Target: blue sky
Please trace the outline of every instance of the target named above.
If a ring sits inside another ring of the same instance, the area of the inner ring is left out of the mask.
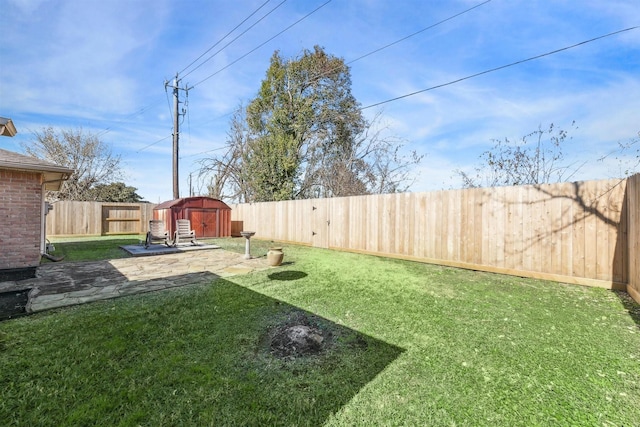
[[[136,187],[146,200],[157,202],[172,199],[171,156],[172,119],[164,84],[266,2],[262,0],[0,0],[0,116],[12,118],[20,134],[0,140],[0,147],[21,152],[20,142],[28,141],[45,126],[94,132],[122,158],[127,184]],[[575,179],[607,179],[617,175],[621,162],[611,157],[605,162],[596,159],[616,149],[617,144],[638,136],[640,129],[640,28],[589,43],[570,50],[365,110],[368,117],[380,112],[386,134],[406,140],[406,147],[424,154],[412,192],[460,187],[454,169],[470,170],[494,139],[515,139],[550,123],[569,130],[572,120],[577,124],[565,149],[570,162],[586,163]],[[181,130],[180,196],[188,196],[188,174],[198,170],[198,161],[224,145],[230,112],[256,95],[275,49],[285,57],[294,57],[317,44],[348,62],[484,2],[468,0],[429,1],[333,0],[296,25],[232,65],[228,66],[327,1],[322,0],[288,0],[236,41],[183,79],[182,84],[193,85]],[[636,0],[569,1],[537,0],[492,0],[466,13],[351,64],[353,94],[364,107],[640,24],[640,3]],[[203,59],[209,56],[283,1],[272,0]]]

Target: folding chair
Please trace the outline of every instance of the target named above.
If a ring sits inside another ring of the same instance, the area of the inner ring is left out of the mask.
[[[169,232],[165,229],[163,220],[149,220],[149,230],[146,235],[145,246],[145,250],[155,241],[161,241],[167,246],[171,246],[171,243],[169,239]]]
[[[191,229],[190,220],[186,219],[178,219],[176,222],[176,230],[174,234],[174,246],[180,243],[184,240],[189,240],[193,245],[197,245],[195,231]]]

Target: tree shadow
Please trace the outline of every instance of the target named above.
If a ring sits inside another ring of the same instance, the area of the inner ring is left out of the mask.
[[[633,272],[629,265],[635,261],[630,257],[640,257],[640,253],[632,253],[632,247],[635,246],[630,239],[638,239],[638,235],[632,236],[631,234],[636,233],[640,233],[640,230],[632,229],[639,226],[636,224],[632,225],[631,233],[629,233],[630,213],[630,209],[639,209],[640,206],[631,206],[629,202],[630,193],[629,190],[630,186],[640,186],[640,175],[635,175],[627,180],[621,211],[627,213],[621,219],[619,226],[619,237],[624,239],[616,245],[613,264],[622,266],[622,272],[627,281],[627,292],[615,291],[622,304],[636,324],[640,329],[640,301],[635,301],[629,293],[634,285],[633,280],[638,281],[640,278],[633,276],[640,274],[638,271]],[[630,181],[635,179],[635,183]]]
[[[73,349],[54,344],[55,337],[38,338],[52,344],[46,349],[34,349],[35,354],[47,353],[47,357],[20,358],[10,354],[18,345],[9,339],[3,351],[9,361],[15,361],[19,366],[5,366],[0,380],[15,384],[15,395],[31,401],[16,403],[14,418],[25,422],[46,418],[53,424],[83,423],[82,415],[112,425],[127,424],[133,419],[144,420],[152,425],[172,424],[178,418],[183,425],[322,425],[352,399],[357,393],[403,353],[403,349],[305,310],[205,272],[144,281],[132,281],[125,284],[130,293],[164,283],[182,284],[179,289],[134,296],[117,305],[109,301],[101,301],[71,310],[64,308],[43,313],[33,317],[32,332],[22,331],[21,340],[41,330],[55,330],[55,336],[74,336]],[[302,318],[322,335],[322,350],[313,355],[284,359],[272,352],[268,338],[277,327],[297,318]],[[52,390],[75,390],[72,394],[48,398],[30,393],[22,387],[41,387]],[[86,278],[70,283],[58,283],[64,290],[79,289],[89,293],[91,285]],[[296,280],[306,273],[293,271],[276,273],[276,280]],[[74,365],[72,371],[51,361],[66,357],[73,350]],[[118,361],[111,369],[96,369],[96,354],[103,360]],[[112,272],[106,272],[112,283],[122,275],[114,266]],[[89,263],[76,266],[86,273]]]
[[[619,292],[629,289],[636,273],[630,270],[630,264],[638,254],[632,253],[632,234],[639,231],[631,228],[638,227],[630,221],[631,209],[638,209],[629,205],[629,188],[640,183],[640,175],[625,179],[585,183],[579,182],[551,185],[535,185],[531,186],[537,194],[543,196],[520,202],[506,199],[502,200],[506,207],[507,212],[511,206],[524,202],[528,205],[540,205],[540,214],[550,216],[548,228],[535,230],[529,240],[523,242],[522,236],[505,236],[505,242],[509,247],[518,248],[520,253],[514,252],[506,256],[518,256],[522,253],[539,248],[547,252],[557,250],[563,235],[569,235],[577,229],[581,234],[591,224],[592,229],[605,230],[604,240],[597,239],[600,235],[592,231],[588,240],[581,236],[584,251],[590,250],[592,257],[587,257],[583,254],[573,253],[573,257],[582,257],[581,263],[593,263],[587,265],[598,277],[585,277],[589,279],[601,279],[603,283],[610,282],[612,289],[637,325],[640,325],[638,317],[639,304],[625,292]],[[561,212],[556,212],[552,215],[541,207],[558,198],[567,202],[556,206],[562,206]],[[610,256],[598,257],[597,263],[595,255],[600,248],[595,246],[588,249],[587,245],[604,245],[604,250],[609,252]],[[552,274],[563,274],[557,271],[551,271]],[[489,197],[496,197],[491,194],[485,193]],[[560,261],[554,258],[555,264]],[[632,184],[631,180],[639,181]],[[522,242],[520,247],[516,242]]]
[[[515,266],[516,270],[523,261],[523,254],[530,259],[534,253],[540,257],[535,261],[528,260],[533,271],[563,276],[573,276],[576,268],[584,269],[584,265],[577,264],[572,266],[571,261],[581,260],[582,264],[595,256],[596,249],[588,244],[601,243],[607,245],[611,244],[611,235],[615,234],[615,247],[616,255],[611,257],[610,265],[598,264],[598,274],[604,282],[609,275],[614,288],[623,289],[627,279],[624,257],[626,256],[627,218],[626,196],[620,194],[625,187],[626,180],[612,180],[608,181],[578,182],[554,184],[540,184],[518,187],[518,196],[510,195],[500,189],[483,190],[483,197],[499,202],[493,209],[503,216],[508,228],[504,233],[504,256],[516,258]],[[594,231],[596,226],[607,234],[606,239],[597,243]],[[591,227],[590,240],[584,240],[585,229]],[[589,256],[574,251],[591,251]],[[513,222],[520,220],[519,227],[514,227]],[[502,227],[498,220],[494,227]],[[575,249],[574,244],[579,244],[582,248]],[[595,276],[586,278],[596,280]],[[599,261],[605,260],[600,256]]]
[[[270,280],[286,281],[290,281],[297,280],[307,277],[307,273],[300,271],[282,271],[280,272],[272,273],[267,276]]]
[[[622,305],[629,315],[634,321],[640,330],[640,303],[636,302],[627,292],[621,291],[613,291],[619,299],[621,301]]]
[[[26,308],[28,301],[28,295],[32,288],[22,288],[24,289],[19,289],[0,292],[0,321],[28,314],[26,313]]]
[[[615,248],[611,259],[611,274],[612,290],[620,300],[622,304],[636,324],[640,327],[640,304],[634,300],[628,293],[634,279],[633,274],[637,274],[630,270],[630,263],[633,262],[632,258],[640,255],[632,252],[632,245],[630,239],[635,238],[632,234],[640,231],[633,229],[638,225],[630,224],[630,209],[638,209],[629,205],[629,188],[637,184],[631,180],[640,181],[638,175],[625,179],[615,180],[587,198],[583,189],[583,184],[579,182],[572,183],[573,190],[571,194],[559,196],[550,192],[542,186],[535,186],[536,190],[544,194],[550,199],[561,197],[572,201],[579,209],[581,214],[574,217],[571,222],[553,230],[554,233],[562,232],[566,228],[574,226],[577,222],[583,221],[588,218],[595,218],[596,223],[616,229],[616,237]],[[623,186],[624,190],[619,201],[616,196],[614,201],[613,218],[606,209],[612,202],[607,200],[619,186]],[[625,284],[627,289],[623,290],[619,289],[620,284]],[[600,208],[601,203],[606,208]]]

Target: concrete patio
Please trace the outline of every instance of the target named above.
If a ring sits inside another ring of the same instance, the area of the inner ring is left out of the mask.
[[[0,283],[0,292],[6,292],[30,289],[24,312],[31,313],[44,310],[94,301],[200,283],[271,268],[264,257],[247,259],[243,255],[219,249],[185,252],[162,255],[116,259],[107,261],[46,263],[37,268],[37,278]]]

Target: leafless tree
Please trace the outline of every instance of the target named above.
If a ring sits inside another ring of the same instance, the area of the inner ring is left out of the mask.
[[[414,183],[413,168],[424,158],[415,151],[403,153],[404,142],[397,137],[383,136],[384,129],[378,126],[382,117],[381,113],[377,113],[373,119],[365,125],[353,139],[353,143],[334,153],[326,150],[320,152],[319,158],[310,164],[308,168],[309,172],[302,183],[308,197],[339,197],[356,195],[389,193],[406,191]]]
[[[582,166],[575,163],[567,163],[563,151],[563,146],[566,140],[570,139],[568,131],[558,128],[552,123],[545,130],[541,125],[534,131],[515,141],[506,138],[502,140],[492,140],[495,144],[493,148],[485,152],[480,156],[481,162],[471,174],[457,169],[455,172],[462,180],[464,187],[468,188],[552,183],[557,182],[568,181]],[[574,121],[570,127],[577,128]]]
[[[623,142],[623,141],[618,142],[618,147],[614,150],[600,158],[599,161],[603,161],[611,157],[614,157],[618,164],[618,169],[615,173],[616,177],[620,178],[624,177],[628,177],[636,173],[640,172],[640,132],[638,132],[638,136]]]
[[[122,172],[120,166],[120,156],[112,154],[110,147],[93,134],[85,132],[81,129],[56,131],[51,127],[47,127],[38,132],[34,132],[34,138],[22,145],[27,154],[74,170],[72,176],[64,182],[60,191],[48,194],[47,198],[54,200],[92,200],[92,190],[96,185],[112,183],[122,178]]]
[[[207,193],[210,197],[240,202],[244,202],[250,200],[248,187],[243,169],[243,159],[248,148],[249,136],[245,123],[245,108],[241,103],[235,111],[230,121],[230,128],[228,132],[223,154],[204,158],[199,161],[200,165],[198,179],[205,182],[207,189]]]

